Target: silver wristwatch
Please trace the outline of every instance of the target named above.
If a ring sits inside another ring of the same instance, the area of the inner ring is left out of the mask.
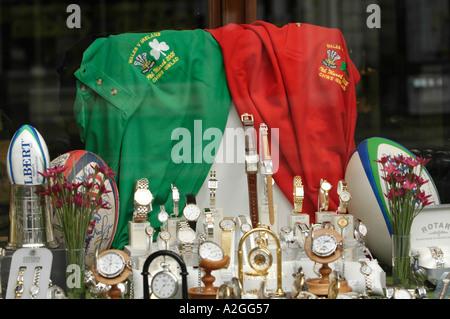
[[[205,234],[207,235],[208,239],[212,239],[214,236],[214,219],[213,214],[210,210],[209,208],[205,208],[204,213],[204,223],[203,225]]]
[[[148,217],[148,215],[152,210],[151,202],[153,201],[153,196],[149,189],[149,183],[146,177],[135,181],[134,205],[134,209],[133,220],[135,222],[144,222]]]

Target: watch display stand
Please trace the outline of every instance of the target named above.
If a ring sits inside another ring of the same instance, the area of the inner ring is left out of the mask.
[[[143,250],[145,251],[147,249],[146,245],[146,241],[148,236],[145,231],[146,227],[150,226],[150,222],[147,221],[139,223],[131,221],[129,221],[129,247],[135,250]]]
[[[330,275],[332,271],[328,264],[335,261],[340,258],[343,252],[343,247],[338,247],[335,252],[331,255],[326,257],[320,257],[314,254],[311,249],[311,233],[305,241],[304,249],[308,257],[315,262],[322,265],[319,271],[321,277],[317,278],[309,278],[305,280],[307,284],[309,292],[321,296],[328,295],[330,284]],[[344,293],[352,291],[351,287],[349,286],[347,280],[340,281],[339,293]],[[338,242],[342,242],[342,238],[337,232],[334,236]],[[324,229],[315,230],[314,233],[320,235]]]
[[[47,299],[47,293],[49,284],[53,258],[52,252],[46,248],[20,248],[14,252],[11,261],[8,283],[6,293],[6,299],[16,299],[16,286],[18,283],[20,275],[18,270],[22,267],[25,267],[22,274],[23,278],[21,281],[22,291],[20,299],[32,299],[31,291],[30,290],[35,282],[39,288],[35,296],[35,299]],[[42,267],[37,275],[36,271],[37,267]]]
[[[210,208],[211,213],[212,212],[214,220],[214,226],[213,241],[219,244],[221,244],[221,233],[222,231],[220,227],[219,228],[219,223],[223,218],[223,208]]]
[[[242,232],[241,229],[242,224],[246,222],[246,223],[251,224],[250,217],[248,216],[243,216],[245,217],[245,221],[240,218],[237,218],[237,226],[236,237],[239,243],[239,241],[245,233]],[[249,240],[247,240],[244,244],[242,248],[243,250],[243,254],[246,256],[255,246],[254,234],[251,234]],[[248,262],[245,258],[244,263],[244,264],[248,264]]]
[[[332,222],[334,217],[337,214],[333,211],[319,211],[315,212],[315,219],[316,223]]]
[[[213,261],[206,259],[202,259],[198,265],[204,270],[205,274],[201,280],[205,287],[193,287],[188,289],[189,299],[216,299],[217,291],[219,287],[212,286],[216,278],[210,273],[214,270],[218,270],[221,269],[227,265],[230,260],[229,256],[225,256],[222,260],[218,261]]]
[[[297,223],[301,223],[305,224],[309,226],[310,224],[310,217],[308,214],[304,213],[298,213],[294,211],[288,216],[288,225],[289,227],[294,228],[295,224]]]
[[[243,250],[243,246],[245,242],[251,235],[255,233],[260,232],[264,233],[273,239],[275,243],[276,247],[276,255],[277,263],[276,261],[277,269],[277,286],[275,294],[279,296],[285,296],[285,293],[282,288],[282,251],[280,243],[276,233],[266,228],[262,228],[259,224],[258,227],[251,230],[242,236],[239,243],[238,248],[238,279],[241,285],[244,293],[244,268],[243,266],[244,262]]]
[[[188,299],[187,276],[188,274],[186,265],[181,256],[176,253],[172,251],[166,250],[160,250],[151,254],[146,260],[144,264],[142,272],[143,280],[143,299],[150,299],[150,292],[149,281],[148,277],[150,273],[149,272],[149,267],[153,260],[161,256],[168,256],[172,258],[177,262],[181,269],[182,289],[182,299]]]

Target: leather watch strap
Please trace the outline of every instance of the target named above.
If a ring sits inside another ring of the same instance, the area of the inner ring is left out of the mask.
[[[248,189],[249,201],[249,207],[250,217],[253,228],[259,227],[258,226],[259,219],[258,210],[258,204],[257,183],[257,174],[247,174]]]

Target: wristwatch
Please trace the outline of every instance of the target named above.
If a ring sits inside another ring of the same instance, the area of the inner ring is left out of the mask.
[[[195,231],[197,222],[198,219],[201,214],[201,211],[199,207],[196,202],[196,198],[194,194],[186,194],[186,205],[184,209],[183,210],[183,214],[192,229]]]
[[[162,269],[153,276],[151,283],[151,289],[152,293],[156,298],[161,299],[169,299],[173,298],[176,294],[178,290],[178,280],[177,276],[172,273],[170,269],[170,264],[163,262],[161,264]]]
[[[349,191],[348,192],[347,183],[343,180],[342,180],[338,182],[338,187],[337,191],[339,196],[340,202],[340,204],[338,210],[339,213],[346,213],[348,204],[351,198],[351,195]]]
[[[302,183],[302,180],[300,176],[296,176],[295,175],[293,184],[294,190],[293,188],[294,204],[294,210],[297,214],[302,212],[302,208],[304,197],[304,187]]]
[[[178,188],[173,184],[171,184],[172,195],[173,205],[173,215],[176,217],[178,217],[179,213],[179,204],[180,194]]]
[[[444,268],[445,264],[443,257],[443,253],[441,248],[433,246],[434,247],[429,247],[432,256],[435,260],[436,264],[436,268],[441,269],[439,268]]]
[[[239,215],[238,217],[240,220],[240,229],[242,233],[242,235],[246,234],[249,231],[253,229],[253,226],[249,223],[248,223],[245,215]]]
[[[275,219],[274,211],[273,194],[273,177],[272,179],[273,171],[273,163],[271,157],[269,148],[268,133],[268,127],[265,123],[261,123],[259,131],[260,141],[260,161],[262,165],[261,168],[261,174],[266,175],[267,198],[269,214],[269,219],[270,225],[274,225]]]
[[[188,253],[192,253],[193,249],[193,245],[196,238],[196,233],[190,226],[188,222],[184,221],[179,221],[178,223],[177,238],[179,241],[182,247],[182,251],[181,251],[184,256]]]
[[[319,197],[319,211],[327,211],[329,207],[329,191],[331,190],[332,186],[329,182],[325,180],[321,180],[320,186]]]
[[[18,275],[17,277],[16,284],[14,289],[15,295],[15,299],[20,299],[22,296],[24,289],[24,274],[26,270],[26,268],[25,266],[21,266],[19,269]]]
[[[146,238],[147,242],[146,241],[147,247],[147,251],[151,251],[152,246],[153,242],[153,236],[155,232],[155,229],[150,225],[145,228],[145,232],[147,236]]]
[[[283,226],[281,229],[281,237],[286,243],[290,244],[295,242],[295,238],[293,233],[293,229],[291,227],[287,226]]]
[[[257,227],[259,219],[258,212],[257,178],[259,158],[256,148],[256,137],[255,133],[253,115],[246,113],[241,115],[241,120],[244,126],[245,142],[245,169],[247,177],[248,188],[249,202],[249,211],[252,227]]]
[[[32,299],[36,299],[37,296],[40,290],[39,285],[40,274],[42,269],[42,266],[36,266],[35,269],[33,283],[30,288],[30,294]]]
[[[161,231],[158,236],[159,236],[159,238],[165,242],[165,250],[168,250],[169,248],[169,243],[171,236],[171,234],[167,231],[163,230],[165,231]]]
[[[227,255],[231,257],[232,249],[232,240],[233,232],[236,227],[236,223],[233,217],[225,217],[221,222],[220,220],[219,226],[222,230],[221,245],[223,249],[225,255]]]
[[[365,279],[365,290],[364,294],[368,296],[370,296],[372,293],[372,282],[371,277],[372,269],[365,261],[361,260],[360,261],[361,266],[360,268],[360,272],[364,275]]]
[[[204,211],[204,223],[203,221],[204,232],[209,239],[213,238],[214,236],[214,219],[213,214],[209,208],[205,208]]]
[[[210,174],[210,178],[208,182],[208,187],[210,191],[210,205],[213,209],[215,207],[216,203],[216,198],[215,196],[216,190],[218,187],[218,182],[216,178],[216,173],[215,171],[211,171]]]
[[[161,221],[162,227],[163,229],[167,229],[167,222],[169,218],[169,214],[166,211],[164,205],[161,205],[160,208],[160,212],[158,214],[158,219],[160,223]]]
[[[135,181],[134,205],[134,212],[133,221],[138,223],[147,220],[149,212],[153,211],[152,210],[151,203],[153,200],[153,196],[149,189],[149,184],[147,178],[142,178]]]

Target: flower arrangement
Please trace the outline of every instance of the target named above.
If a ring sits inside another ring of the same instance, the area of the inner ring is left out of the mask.
[[[388,206],[391,218],[391,223],[394,235],[409,235],[412,223],[416,216],[421,212],[424,207],[433,203],[428,200],[432,195],[427,195],[421,187],[430,181],[422,179],[422,174],[424,167],[431,159],[424,159],[421,157],[414,158],[401,155],[396,156],[384,156],[380,159],[375,161],[381,164],[382,178],[385,182],[387,191],[385,195],[388,200]]]
[[[39,172],[47,181],[45,186],[41,194],[49,196],[55,213],[58,224],[54,226],[60,230],[63,235],[64,241],[67,249],[77,249],[84,248],[89,225],[96,211],[100,209],[110,209],[108,203],[103,201],[103,195],[111,192],[105,188],[106,179],[116,174],[110,170],[110,168],[98,165],[90,165],[92,171],[85,175],[84,180],[76,181],[70,181],[65,175],[68,165],[62,166],[58,165],[47,169],[43,172]]]

